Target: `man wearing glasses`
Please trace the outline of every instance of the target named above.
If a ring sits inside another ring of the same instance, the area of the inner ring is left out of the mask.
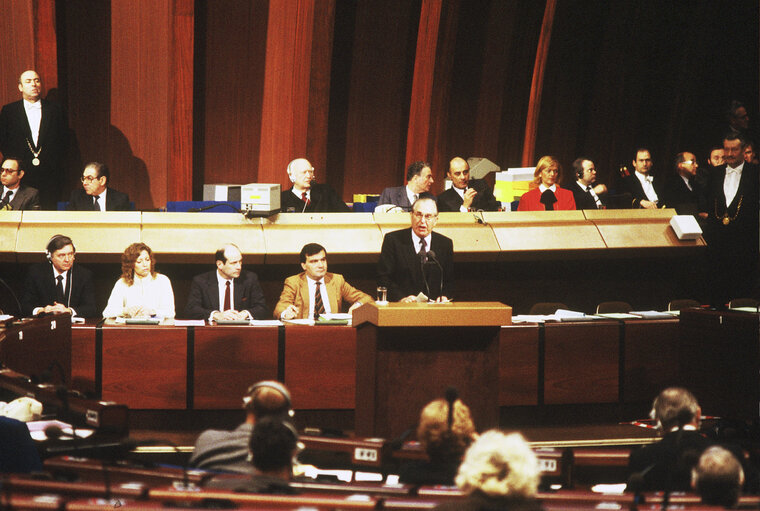
[[[20,184],[25,172],[20,166],[20,160],[15,158],[6,158],[2,164],[2,170],[0,176],[0,181],[2,184],[2,194],[0,194],[0,210],[36,210],[40,209],[39,195],[37,189],[26,186]]]
[[[378,285],[387,287],[387,296],[390,301],[412,302],[426,299],[439,302],[447,301],[452,297],[453,285],[453,243],[451,239],[433,231],[439,216],[435,200],[428,198],[419,198],[412,207],[410,228],[394,231],[385,235],[378,264]]]
[[[104,163],[92,162],[86,165],[81,178],[83,187],[75,189],[72,193],[66,209],[73,211],[128,211],[132,210],[128,195],[109,187],[110,171]]]
[[[676,175],[671,177],[663,193],[665,203],[670,207],[675,208],[679,215],[697,215],[701,218],[707,218],[705,197],[707,181],[707,175],[699,170],[699,165],[695,155],[690,152],[682,152],[677,154],[675,161],[675,167]]]
[[[293,185],[291,189],[281,191],[281,212],[293,212],[300,213],[307,212],[349,212],[350,210],[333,189],[328,184],[320,184],[315,182],[315,170],[309,161],[304,158],[299,158],[290,162],[287,168],[287,173]]]

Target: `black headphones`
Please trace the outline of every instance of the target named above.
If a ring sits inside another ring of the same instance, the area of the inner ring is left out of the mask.
[[[243,408],[249,411],[253,411],[254,396],[261,388],[269,388],[278,391],[285,399],[285,406],[287,409],[287,416],[293,417],[294,413],[292,409],[292,402],[290,393],[286,387],[282,383],[271,380],[258,382],[252,385],[248,388],[244,397],[243,398]]]
[[[76,253],[76,249],[73,243],[69,237],[61,234],[57,234],[51,237],[46,246],[46,259],[50,262],[52,262],[52,254],[55,250],[59,250],[54,247],[55,242],[63,239],[67,239],[74,249],[74,253]],[[69,243],[66,243],[67,246]]]

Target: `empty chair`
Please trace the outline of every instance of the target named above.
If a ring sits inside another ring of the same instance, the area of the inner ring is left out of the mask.
[[[547,315],[554,314],[557,309],[568,309],[567,305],[563,303],[559,302],[537,302],[530,308],[529,315]]]
[[[679,311],[685,309],[694,307],[698,307],[701,305],[699,301],[691,299],[677,299],[675,300],[671,300],[668,305],[668,311]]]
[[[603,302],[597,305],[596,314],[613,313],[626,313],[632,310],[631,304],[621,301],[609,301],[607,302]]]
[[[732,299],[729,303],[729,308],[736,308],[747,307],[756,308],[760,305],[760,301],[752,298],[738,298]]]

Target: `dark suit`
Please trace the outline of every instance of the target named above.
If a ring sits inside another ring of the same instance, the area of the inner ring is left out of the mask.
[[[378,205],[388,204],[392,204],[401,208],[405,211],[412,211],[412,205],[409,201],[406,190],[406,186],[401,186],[399,187],[390,187],[383,190],[378,201]],[[429,198],[435,200],[435,196],[429,192],[424,192],[419,194],[419,198]]]
[[[687,431],[668,432],[660,441],[631,452],[629,459],[629,474],[647,472],[643,474],[644,484],[643,491],[665,490],[678,491],[690,491],[691,470],[698,460],[702,452],[712,443],[697,431]]]
[[[388,301],[397,301],[410,295],[415,295],[422,292],[432,299],[437,298],[440,294],[452,299],[453,285],[453,243],[451,239],[443,235],[433,232],[429,250],[434,251],[443,271],[443,276],[439,267],[432,261],[423,264],[412,241],[411,227],[386,234],[383,240],[378,266],[378,285],[388,287]],[[441,294],[441,278],[443,290]]]
[[[483,180],[477,179],[471,179],[468,184],[468,188],[473,188],[477,193],[470,208],[473,211],[481,210],[486,211],[498,211],[501,205],[495,198],[487,183]],[[459,212],[463,203],[463,199],[456,190],[452,187],[441,194],[436,198],[439,212]]]
[[[31,316],[34,308],[53,305],[56,300],[56,283],[51,263],[43,263],[33,266],[28,272],[21,301],[24,316]],[[95,302],[92,272],[76,264],[69,271],[66,286],[67,301],[65,305],[75,310],[78,316],[86,318],[99,317]]]
[[[624,193],[629,194],[631,198],[630,203],[632,208],[641,208],[640,202],[643,200],[649,200],[646,195],[635,171],[629,175],[622,178],[620,193]],[[661,207],[665,205],[664,196],[664,191],[662,187],[661,182],[656,176],[653,176],[652,185],[658,197],[658,207]]]
[[[9,205],[9,209],[18,211],[23,210],[36,210],[40,209],[40,203],[38,191],[35,189],[27,186],[21,185],[14,193]],[[4,191],[4,187],[0,187],[0,191]]]
[[[349,208],[329,185],[324,184],[312,183],[310,191],[310,202],[308,205],[293,193],[292,188],[281,192],[281,212],[287,212],[291,207],[293,212],[350,212]]]
[[[219,290],[217,276],[217,270],[213,270],[194,277],[192,283],[184,313],[185,317],[193,319],[208,319],[212,311],[221,311],[219,300]],[[240,311],[248,311],[254,319],[270,319],[257,275],[253,272],[243,270],[239,278],[233,280],[233,309]]]
[[[697,215],[700,210],[704,207],[704,193],[705,179],[699,179],[699,175],[689,181],[692,187],[691,191],[680,175],[676,174],[669,180],[664,189],[662,198],[667,207],[674,208],[679,215]]]
[[[59,193],[64,174],[64,166],[68,135],[67,126],[63,110],[60,105],[41,99],[42,112],[37,146],[34,146],[31,132],[22,99],[4,106],[0,112],[0,151],[5,156],[15,156],[21,158],[25,184],[39,190],[43,209],[54,209]],[[32,165],[33,154],[26,141],[31,144],[35,151],[40,150],[39,156],[40,164],[36,166]]]
[[[83,188],[76,188],[71,194],[66,210],[71,211],[92,211],[96,210],[94,204],[93,196],[88,195]],[[107,188],[105,211],[131,211],[132,209],[128,195],[111,188]]]
[[[567,189],[573,193],[576,206],[576,210],[584,210],[599,209],[595,199],[591,194],[576,181],[568,185]],[[603,207],[604,203],[600,196]]]
[[[708,245],[710,272],[714,280],[711,285],[712,295],[711,302],[715,305],[721,305],[731,298],[751,297],[755,291],[758,262],[758,174],[760,170],[757,165],[745,163],[736,195],[729,206],[725,206],[724,182],[726,171],[726,165],[715,167],[711,175],[707,193],[707,208],[708,218],[705,224],[704,235]]]

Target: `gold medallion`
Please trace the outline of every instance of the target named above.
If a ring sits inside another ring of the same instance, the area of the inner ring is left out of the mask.
[[[729,225],[731,220],[730,219],[728,216],[724,216],[722,220],[723,225]]]

